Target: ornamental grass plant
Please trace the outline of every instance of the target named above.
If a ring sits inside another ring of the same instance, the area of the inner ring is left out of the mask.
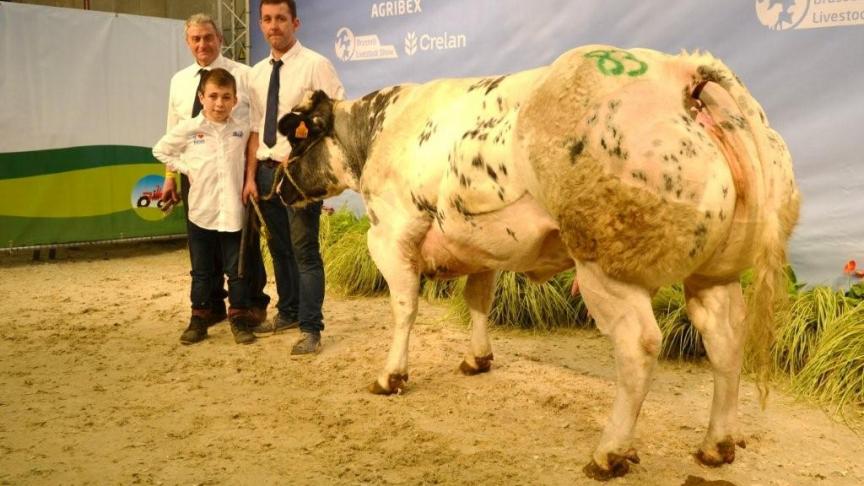
[[[532,283],[525,275],[512,272],[499,272],[489,319],[490,323],[499,326],[546,331],[562,327],[586,327],[593,322],[589,318],[582,299],[571,295],[573,272],[569,271],[559,274],[543,284]],[[452,301],[454,313],[466,324],[470,323],[470,317],[467,305],[460,292]]]

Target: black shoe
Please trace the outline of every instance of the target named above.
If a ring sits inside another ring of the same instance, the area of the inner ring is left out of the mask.
[[[249,327],[245,324],[236,322],[231,322],[230,326],[234,337],[235,343],[240,344],[249,344],[255,341],[255,335],[251,332]]]
[[[319,333],[302,332],[301,338],[293,345],[291,353],[293,355],[298,355],[311,354],[319,352],[321,347],[320,337]]]
[[[282,313],[278,313],[273,319],[272,321],[268,321],[262,322],[253,328],[252,331],[256,334],[275,334],[299,327],[299,320],[285,317]]]
[[[255,341],[255,336],[251,330],[257,323],[252,311],[248,309],[241,309],[233,308],[229,310],[229,320],[236,344],[249,344]]]
[[[180,342],[185,345],[193,344],[201,341],[208,337],[207,331],[208,323],[204,317],[197,315],[193,315],[187,328],[182,334],[180,338]]]

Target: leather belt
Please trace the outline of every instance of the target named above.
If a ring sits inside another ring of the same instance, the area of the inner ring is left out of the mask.
[[[281,165],[281,162],[271,159],[266,159],[262,160],[259,160],[258,162],[271,168],[275,168]]]

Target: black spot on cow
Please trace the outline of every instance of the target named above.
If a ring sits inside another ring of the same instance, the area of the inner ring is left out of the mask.
[[[502,76],[495,78],[484,78],[471,85],[468,89],[468,93],[476,89],[481,89],[486,88],[486,89],[484,94],[488,95],[492,91],[497,88],[504,79],[506,79],[506,76]]]
[[[436,206],[431,203],[425,196],[421,195],[417,195],[412,191],[410,194],[412,202],[415,206],[420,212],[424,212],[433,217],[437,214],[437,210]]]
[[[369,217],[371,225],[374,226],[378,224],[379,220],[375,212],[371,208],[367,210]]]
[[[727,198],[728,194],[729,188],[728,186],[724,186],[722,189],[722,194],[724,199]]]
[[[673,179],[669,174],[663,174],[664,186],[665,191],[667,192],[671,192],[674,188]]]
[[[498,196],[501,201],[504,201],[504,198],[505,192],[503,187],[499,186],[497,193]]]
[[[436,131],[438,126],[432,121],[428,120],[425,125],[423,131],[420,133],[418,146],[422,146],[425,142],[429,140]]]
[[[471,183],[471,179],[467,177],[463,174],[462,173],[459,177],[459,181],[461,186],[466,188],[470,187]]]
[[[585,138],[583,137],[577,140],[570,140],[568,144],[569,154],[571,164],[575,164],[577,158],[581,155],[585,148],[586,142]]]
[[[468,210],[466,206],[464,201],[461,196],[457,194],[452,200],[451,198],[451,204],[458,213],[462,215],[465,219],[467,221],[472,218],[474,214]]]
[[[486,170],[487,174],[493,181],[497,182],[498,176],[496,172],[490,165],[486,165]]]
[[[699,223],[694,231],[694,246],[689,253],[690,257],[694,257],[703,250],[707,240],[708,229],[705,223]]]
[[[640,180],[647,183],[648,179],[646,174],[644,171],[640,170],[635,170],[631,172],[631,176],[635,179]]]
[[[435,218],[440,230],[444,233],[443,223],[445,218],[445,214],[442,210],[438,209],[435,214]]]
[[[505,228],[505,229],[508,235],[510,235],[514,240],[518,242],[518,238],[516,236],[515,232],[508,227]]]
[[[383,129],[387,108],[395,102],[403,87],[397,86],[369,93],[351,104],[349,125],[357,127],[364,127],[364,130],[355,130],[350,134],[351,140],[344,140],[351,161],[360,161],[351,163],[362,164],[367,158],[367,151],[372,141]],[[355,176],[360,177],[361,167],[351,167],[355,172]]]
[[[503,163],[498,165],[500,166],[498,167],[499,171],[500,172],[505,176],[509,175],[508,174],[508,171],[506,166]]]
[[[720,126],[725,130],[730,131],[734,131],[735,127],[730,121],[726,120],[720,122]]]
[[[472,129],[474,130],[467,131],[463,134],[462,138],[463,140],[467,138],[475,139],[479,134],[481,132],[477,129]]]

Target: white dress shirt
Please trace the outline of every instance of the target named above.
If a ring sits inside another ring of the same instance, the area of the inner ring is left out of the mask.
[[[153,148],[153,155],[171,170],[182,172],[190,179],[190,188],[187,211],[189,220],[203,229],[227,232],[241,231],[245,209],[241,199],[245,170],[245,149],[249,135],[248,124],[240,122],[232,116],[224,123],[218,123],[207,120],[202,113],[192,119],[182,121],[169,131]]]
[[[280,87],[276,122],[301,101],[305,92],[320,89],[333,99],[340,100],[344,98],[344,89],[331,62],[325,57],[303,46],[298,41],[280,58],[283,62],[279,72]],[[269,83],[272,69],[271,55],[253,66],[248,74],[248,85],[250,96],[251,113],[250,117],[251,131],[259,134],[259,145],[255,156],[259,160],[271,159],[280,161],[290,154],[291,147],[286,137],[277,132],[276,144],[271,148],[265,145],[263,139],[263,131]]]
[[[210,65],[203,67],[195,63],[175,73],[170,82],[169,93],[169,101],[167,119],[167,132],[181,121],[190,119],[195,98],[195,94],[200,81],[199,70],[204,69],[223,68],[230,72],[236,79],[238,101],[232,112],[232,116],[242,123],[249,121],[249,100],[247,84],[247,75],[250,69],[247,65],[239,63],[224,57],[220,54]]]

